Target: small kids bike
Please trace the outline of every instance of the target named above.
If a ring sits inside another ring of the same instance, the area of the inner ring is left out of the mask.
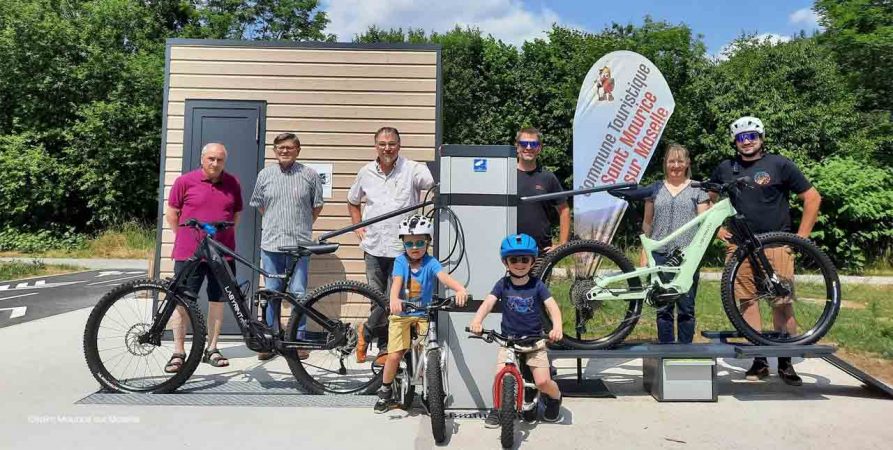
[[[394,395],[401,409],[409,409],[414,399],[416,386],[421,386],[422,403],[429,413],[433,435],[436,442],[441,443],[446,439],[445,416],[446,385],[445,380],[446,357],[438,341],[437,328],[437,312],[451,309],[455,300],[454,296],[443,298],[435,296],[430,305],[426,307],[420,307],[411,303],[403,302],[403,308],[405,312],[424,311],[428,319],[428,334],[420,335],[413,326],[412,331],[412,344],[401,362],[394,380]]]
[[[519,415],[524,421],[531,422],[536,418],[539,393],[533,380],[532,374],[528,366],[524,363],[527,351],[540,340],[547,338],[545,334],[515,338],[504,335],[492,330],[484,330],[479,335],[471,334],[467,337],[474,339],[481,339],[489,343],[495,342],[499,345],[507,349],[504,368],[499,371],[495,377],[493,387],[493,400],[494,408],[498,413],[501,430],[500,440],[503,448],[512,448],[514,443],[515,422]],[[471,333],[471,329],[466,327],[465,331]]]

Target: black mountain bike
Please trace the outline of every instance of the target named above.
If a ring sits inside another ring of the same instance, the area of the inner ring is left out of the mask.
[[[316,288],[300,299],[288,293],[259,289],[251,299],[240,288],[223,256],[227,255],[267,277],[284,279],[287,287],[294,266],[284,275],[267,273],[213,239],[217,231],[233,226],[232,222],[201,223],[191,219],[181,226],[204,231],[204,236],[194,254],[177,276],[165,280],[143,279],[118,286],[100,299],[87,321],[84,337],[85,358],[91,372],[102,387],[113,392],[168,393],[182,386],[195,371],[202,357],[206,340],[205,320],[197,305],[197,294],[185,289],[185,280],[205,260],[210,267],[210,274],[219,283],[236,319],[247,348],[257,352],[274,352],[285,357],[297,382],[309,393],[362,394],[373,393],[381,383],[381,369],[372,365],[373,357],[366,363],[357,363],[355,355],[359,324],[365,321],[364,312],[373,301],[385,309],[387,304],[384,294],[367,284],[353,281],[338,281]],[[185,359],[177,373],[166,373],[164,367],[174,352],[172,315],[177,308],[182,306],[180,318],[186,322]],[[276,323],[272,328],[258,318],[264,305],[275,297],[292,305],[292,313],[284,331]],[[296,256],[294,265],[298,259],[336,251],[340,244],[323,242],[278,249]],[[298,357],[298,350],[309,351],[309,357],[303,360]]]

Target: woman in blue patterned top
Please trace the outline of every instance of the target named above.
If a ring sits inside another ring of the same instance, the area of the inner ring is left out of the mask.
[[[654,186],[652,197],[646,201],[642,230],[645,235],[655,240],[662,239],[709,208],[709,196],[703,191],[690,186],[691,164],[688,150],[681,145],[673,144],[667,149],[664,159],[665,178]],[[679,343],[692,343],[695,330],[695,300],[699,276],[696,272],[691,290],[674,304],[670,304],[658,310],[657,317],[658,338],[660,343],[672,343],[677,341],[674,335],[674,307],[678,308],[677,323]],[[696,226],[652,253],[657,265],[665,264],[676,249],[683,249],[690,244],[697,230]],[[643,251],[641,258],[641,265],[645,265],[646,256]]]

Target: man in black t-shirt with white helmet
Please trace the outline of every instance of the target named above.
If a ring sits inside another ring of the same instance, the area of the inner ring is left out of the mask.
[[[737,151],[736,157],[722,161],[712,174],[711,181],[725,183],[741,177],[750,177],[754,189],[742,189],[735,206],[736,210],[745,216],[747,224],[754,234],[782,231],[791,232],[789,197],[792,191],[804,202],[803,213],[797,234],[807,240],[816,220],[821,200],[820,195],[791,160],[779,155],[764,153],[764,126],[760,119],[750,116],[744,116],[732,123],[730,129],[733,144]],[[747,323],[756,330],[760,330],[761,322],[758,305],[746,299],[756,296],[749,265],[745,263],[739,272],[735,284],[735,294],[740,302],[740,308]],[[778,331],[785,330],[796,334],[796,324],[790,299],[780,298],[772,301],[773,321]],[[793,272],[793,261],[783,248],[765,249],[766,256],[778,273]],[[796,386],[802,385],[802,381],[795,371],[790,358],[778,358],[778,374],[785,383]],[[752,367],[745,373],[748,380],[758,380],[768,376],[768,364],[766,358],[755,358]],[[731,256],[736,247],[730,244],[731,232],[721,227],[717,236],[729,245],[727,256]]]

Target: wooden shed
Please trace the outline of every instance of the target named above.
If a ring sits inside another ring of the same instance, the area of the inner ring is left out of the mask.
[[[345,196],[360,167],[375,158],[373,135],[381,126],[393,126],[401,132],[401,154],[417,161],[433,161],[441,139],[441,55],[439,45],[320,43],[174,39],[167,41],[159,194],[157,249],[154,264],[155,276],[172,276],[173,262],[170,258],[174,236],[163,219],[170,188],[180,174],[200,167],[200,150],[205,143],[222,141],[229,150],[226,170],[240,179],[246,204],[237,234],[237,252],[249,259],[259,262],[260,214],[247,205],[259,169],[276,162],[272,152],[273,137],[282,132],[295,132],[303,143],[298,162],[332,164],[332,191],[314,228],[315,236],[350,224]],[[338,278],[365,280],[363,255],[353,232],[333,239],[343,245],[336,254],[313,258],[311,265],[310,288]],[[242,266],[238,276],[257,282]]]

